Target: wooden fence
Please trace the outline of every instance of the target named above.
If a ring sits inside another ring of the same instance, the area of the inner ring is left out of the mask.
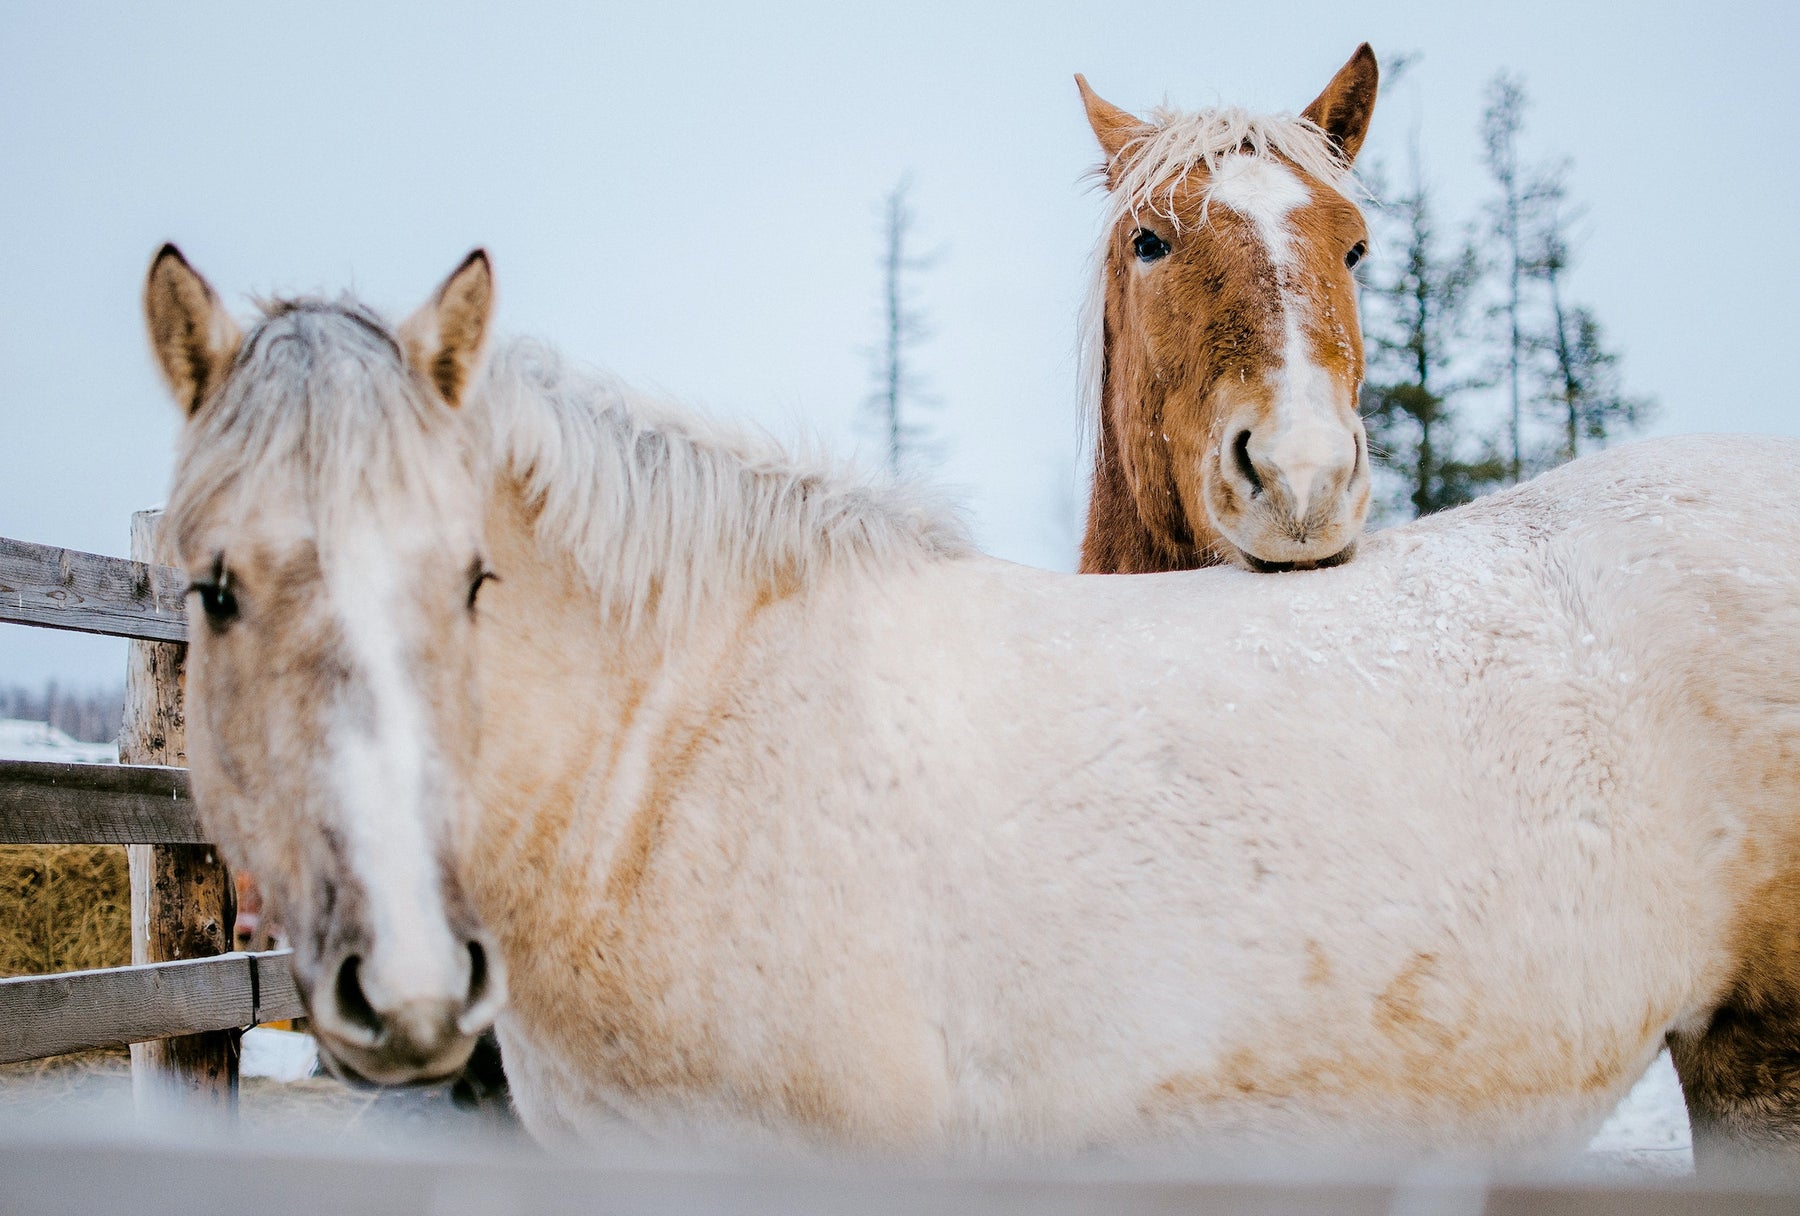
[[[126,967],[0,980],[0,1064],[119,1044],[132,1044],[134,1086],[141,1096],[176,1093],[223,1111],[236,1109],[238,1036],[248,1026],[301,1015],[288,952],[234,953],[235,899],[232,880],[196,820],[186,773],[182,686],[186,631],[184,575],[156,562],[159,513],[143,511],[132,519],[131,561],[0,538],[0,621],[132,638],[119,766],[0,761],[0,844],[118,843],[129,848],[133,965]]]

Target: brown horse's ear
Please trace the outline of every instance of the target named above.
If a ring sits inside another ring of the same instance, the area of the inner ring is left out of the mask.
[[[494,299],[493,279],[489,259],[483,248],[471,252],[428,302],[400,327],[399,334],[411,365],[434,385],[444,401],[453,407],[461,404],[482,356]]]
[[[1369,128],[1378,90],[1378,64],[1372,49],[1365,42],[1355,52],[1316,99],[1303,111],[1303,116],[1323,129],[1343,154],[1346,161],[1354,161]]]
[[[144,309],[152,349],[166,384],[183,411],[191,416],[222,380],[235,357],[241,338],[238,328],[206,281],[192,268],[173,244],[165,244],[152,262],[144,288]]]
[[[1090,125],[1106,157],[1109,177],[1120,153],[1131,140],[1145,133],[1147,125],[1135,116],[1105,100],[1092,91],[1084,76],[1078,73],[1075,78]]]

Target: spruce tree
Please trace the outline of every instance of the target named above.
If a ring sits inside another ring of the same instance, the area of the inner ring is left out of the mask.
[[[1363,390],[1363,410],[1373,458],[1398,474],[1404,485],[1401,513],[1423,515],[1470,500],[1503,479],[1507,464],[1491,445],[1467,437],[1459,401],[1476,382],[1461,375],[1460,344],[1468,332],[1468,313],[1482,268],[1468,241],[1449,254],[1440,252],[1432,197],[1414,149],[1411,188],[1379,212],[1395,253],[1374,260],[1363,286],[1365,337],[1371,369]]]

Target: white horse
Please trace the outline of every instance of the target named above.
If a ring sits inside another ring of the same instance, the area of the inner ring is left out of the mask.
[[[1591,458],[1470,507],[1370,538],[1351,566],[1271,577],[1219,570],[1124,578],[1046,574],[972,553],[954,519],[923,501],[640,399],[528,342],[504,343],[481,368],[493,286],[479,252],[397,329],[353,302],[279,302],[242,335],[202,279],[168,247],[147,280],[147,315],[162,370],[187,414],[167,518],[179,560],[193,575],[187,737],[197,794],[226,854],[265,879],[296,944],[296,968],[323,1050],[342,1072],[385,1083],[445,1076],[496,1016],[519,1113],[545,1138],[582,1141],[622,1114],[641,1127],[913,1154],[1155,1148],[1215,1139],[1502,1150],[1587,1136],[1669,1037],[1701,1132],[1792,1151],[1800,1134],[1794,1039],[1800,960],[1800,444],[1772,439],[1691,438],[1645,443]]]

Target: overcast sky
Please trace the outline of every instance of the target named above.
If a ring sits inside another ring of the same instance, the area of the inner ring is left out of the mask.
[[[1800,433],[1791,361],[1800,253],[1793,119],[1800,110],[1800,5],[1771,2],[1422,4],[983,3],[666,5],[86,4],[9,2],[0,7],[0,500],[0,536],[123,554],[131,511],[163,501],[177,417],[150,369],[138,311],[139,281],[158,243],[172,238],[241,312],[250,293],[354,290],[390,313],[410,311],[472,245],[492,251],[504,330],[541,334],[574,355],[708,408],[847,448],[870,437],[857,423],[877,333],[879,198],[910,172],[923,243],[940,254],[917,284],[934,335],[918,351],[946,456],[939,475],[965,499],[984,546],[1019,561],[1069,568],[1080,496],[1075,320],[1101,206],[1084,175],[1097,157],[1070,76],[1081,70],[1108,99],[1140,111],[1161,101],[1299,110],[1359,43],[1423,57],[1378,107],[1369,153],[1396,160],[1414,123],[1449,216],[1472,213],[1483,189],[1474,134],[1486,81],[1502,67],[1524,75],[1531,97],[1526,153],[1573,157],[1572,193],[1588,207],[1574,294],[1593,305],[1624,357],[1628,386],[1663,401],[1657,432],[1718,429]],[[0,682],[111,682],[122,669],[123,644],[0,625]]]

